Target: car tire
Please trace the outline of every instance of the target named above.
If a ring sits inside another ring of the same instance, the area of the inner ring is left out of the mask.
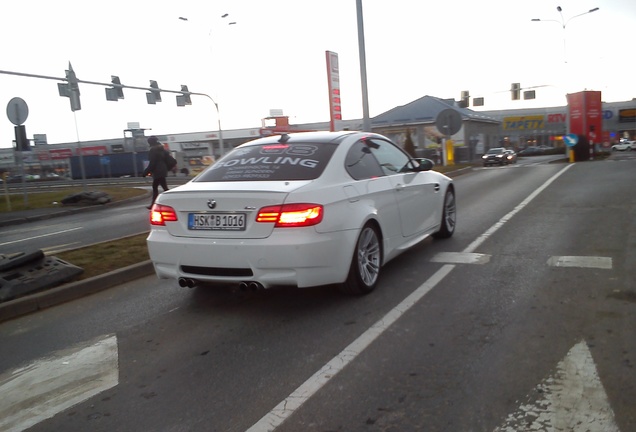
[[[449,188],[446,192],[444,199],[444,203],[440,228],[437,232],[432,235],[435,238],[439,239],[451,237],[455,231],[456,225],[456,207],[455,194],[453,189]]]
[[[377,284],[380,274],[382,262],[382,250],[380,236],[378,230],[374,224],[368,223],[363,228],[357,240],[348,276],[345,282],[341,285],[341,289],[344,293],[358,295],[362,295],[367,294],[374,290]]]

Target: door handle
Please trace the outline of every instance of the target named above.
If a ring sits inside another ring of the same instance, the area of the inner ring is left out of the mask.
[[[435,192],[439,192],[440,190],[440,185],[436,183],[435,185],[434,183],[434,188]]]

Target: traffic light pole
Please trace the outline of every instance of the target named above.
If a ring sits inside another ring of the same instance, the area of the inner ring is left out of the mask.
[[[57,85],[60,89],[60,95],[71,98],[71,109],[74,111],[81,109],[79,98],[79,90],[76,86],[80,83],[107,87],[107,100],[114,100],[123,99],[123,88],[138,90],[142,90],[150,92],[154,97],[148,99],[149,104],[151,99],[154,101],[161,101],[160,94],[161,92],[177,94],[177,106],[191,105],[190,98],[191,95],[204,96],[211,100],[217,112],[218,125],[219,129],[219,144],[222,155],[224,151],[223,133],[221,127],[220,110],[217,102],[208,94],[196,92],[190,92],[184,84],[180,90],[172,90],[160,89],[155,81],[151,81],[150,87],[145,87],[120,84],[119,77],[111,76],[113,81],[108,83],[78,79],[69,62],[69,68],[66,72],[66,77],[57,77],[0,70],[0,74],[3,74],[33,78],[45,79],[66,82],[70,90],[63,92],[62,88],[62,84]],[[112,96],[116,93],[116,97]]]
[[[199,95],[208,97],[212,102],[214,105],[217,112],[217,116],[219,133],[219,144],[220,148],[221,156],[224,155],[225,151],[224,145],[223,136],[221,125],[221,120],[219,108],[218,103],[210,96],[206,94],[198,94]],[[197,94],[198,93],[191,93],[193,94]]]

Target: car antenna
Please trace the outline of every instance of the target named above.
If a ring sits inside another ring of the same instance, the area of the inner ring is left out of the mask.
[[[284,133],[280,135],[279,142],[282,143],[286,143],[289,139],[290,138],[288,134]]]

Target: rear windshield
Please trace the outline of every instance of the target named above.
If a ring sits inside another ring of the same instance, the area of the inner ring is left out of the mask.
[[[337,147],[337,144],[327,143],[273,143],[262,145],[252,145],[236,149],[222,158],[197,177],[194,181],[201,182],[250,181],[307,180],[312,180],[317,178],[321,175]]]

